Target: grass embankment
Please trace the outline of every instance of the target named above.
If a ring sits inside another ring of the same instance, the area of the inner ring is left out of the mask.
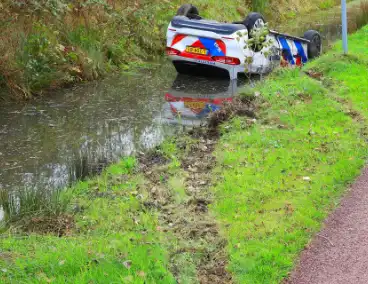
[[[183,1],[178,0],[170,1],[152,1],[104,0],[92,1],[80,0],[76,1],[66,0],[45,1],[47,0],[17,1],[4,0],[0,5],[0,86],[7,86],[11,98],[28,98],[34,94],[38,94],[48,88],[54,88],[70,83],[95,79],[117,70],[125,70],[133,65],[138,65],[163,53],[167,23]],[[326,9],[336,4],[339,0],[316,0],[310,1],[306,4],[298,1],[291,5],[288,1],[274,1],[262,0],[245,2],[240,0],[232,1],[221,1],[208,0],[196,2],[202,16],[222,21],[232,21],[242,19],[253,8],[264,9],[266,14],[270,15],[269,19],[277,19],[294,16],[301,11],[308,11],[314,9]]]
[[[31,201],[43,212],[17,212],[17,202],[4,202],[10,199],[4,196],[1,204],[5,206],[6,220],[13,220],[10,227],[0,238],[0,279],[2,283],[178,283],[223,283],[228,283],[232,276],[226,271],[227,259],[225,248],[227,242],[218,234],[218,227],[212,215],[208,211],[207,205],[211,203],[213,194],[209,189],[214,158],[211,154],[214,148],[215,141],[198,137],[183,137],[175,143],[168,141],[151,153],[137,159],[129,158],[107,168],[101,176],[82,182],[63,192],[59,200],[68,205],[66,210],[56,215],[40,204],[47,202],[47,198]]]
[[[167,254],[160,242],[164,242],[161,231],[157,229],[158,223],[155,213],[145,209],[142,202],[146,198],[136,190],[145,183],[142,175],[134,175],[135,160],[129,158],[124,160],[119,164],[111,166],[100,176],[92,180],[81,182],[68,192],[64,193],[64,198],[68,198],[67,194],[72,193],[72,205],[69,209],[69,214],[73,215],[74,221],[67,226],[60,227],[44,216],[35,217],[22,224],[23,229],[49,234],[42,236],[35,234],[25,237],[7,237],[2,236],[0,248],[1,283],[173,283],[173,277],[168,271]],[[71,218],[66,213],[62,218]]]
[[[223,234],[229,241],[228,249],[230,261],[229,268],[238,283],[279,283],[292,269],[300,252],[315,233],[319,231],[322,222],[330,211],[335,208],[350,182],[358,175],[366,160],[367,154],[366,135],[368,112],[368,27],[349,37],[350,55],[346,56],[341,55],[340,43],[330,52],[307,66],[304,70],[281,70],[257,86],[264,101],[259,121],[250,129],[244,129],[244,118],[236,118],[225,126],[226,131],[216,152],[218,164],[214,176],[220,176],[216,188],[216,199],[213,210],[224,229]],[[314,79],[305,74],[306,69]]]
[[[31,214],[12,225],[1,237],[0,254],[0,280],[4,283],[173,283],[177,280],[181,283],[279,283],[291,271],[300,252],[320,227],[323,220],[335,207],[348,185],[359,173],[367,157],[366,133],[368,78],[368,26],[350,37],[350,52],[355,55],[339,56],[339,46],[302,70],[280,70],[257,86],[259,108],[257,120],[238,117],[222,126],[223,135],[216,146],[213,136],[203,136],[179,139],[177,143],[165,142],[155,153],[142,158],[126,158],[120,163],[109,167],[101,176],[82,182],[64,192],[63,199],[70,200],[67,211],[59,215],[55,223],[50,216],[39,214],[35,217]],[[247,107],[248,113],[254,110],[252,102]],[[5,210],[13,213],[16,218],[17,210]],[[211,154],[214,149],[217,163]]]

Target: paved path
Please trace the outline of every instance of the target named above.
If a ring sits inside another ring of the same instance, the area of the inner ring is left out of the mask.
[[[299,267],[293,272],[287,283],[294,284],[368,284],[368,168],[366,168],[343,200],[340,207],[326,220],[325,227],[315,238],[309,247],[302,253]]]

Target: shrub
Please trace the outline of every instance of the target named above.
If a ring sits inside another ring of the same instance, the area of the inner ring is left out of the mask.
[[[41,24],[36,24],[34,27],[34,32],[22,40],[20,50],[17,56],[17,61],[18,65],[23,71],[23,77],[24,83],[29,90],[39,90],[49,85],[51,82],[60,77],[59,71],[61,66],[66,62],[63,56],[57,45],[57,40],[53,34],[48,28]]]

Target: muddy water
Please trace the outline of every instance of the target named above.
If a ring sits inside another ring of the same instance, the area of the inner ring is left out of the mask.
[[[20,187],[35,187],[48,188],[63,187],[74,181],[85,177],[92,173],[98,173],[105,165],[131,153],[153,147],[161,142],[165,136],[180,130],[185,125],[200,125],[207,112],[202,110],[215,99],[214,108],[220,103],[216,99],[231,98],[236,91],[236,83],[227,80],[208,81],[208,79],[193,78],[189,76],[177,76],[171,64],[164,63],[160,68],[133,75],[118,76],[99,82],[94,82],[53,93],[41,100],[37,100],[25,105],[5,105],[0,108],[0,187],[13,190]]]

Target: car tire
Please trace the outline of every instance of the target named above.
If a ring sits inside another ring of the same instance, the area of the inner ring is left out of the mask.
[[[261,14],[256,12],[251,12],[253,13],[248,14],[243,23],[246,27],[248,31],[249,34],[251,34],[253,30],[261,27],[265,25],[266,24],[266,20],[265,19]]]
[[[185,16],[189,18],[190,19],[201,19],[200,15],[199,17],[199,12],[197,7],[191,4],[183,4],[178,10],[176,15],[179,16]]]
[[[309,59],[313,59],[320,56],[322,52],[322,40],[321,36],[317,31],[313,30],[306,31],[303,37],[311,42],[308,43],[308,57]]]

